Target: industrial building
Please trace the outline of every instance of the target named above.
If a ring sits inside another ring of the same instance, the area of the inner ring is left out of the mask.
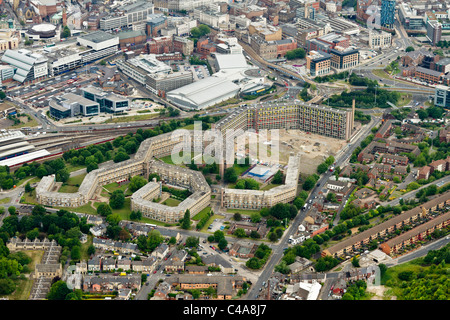
[[[166,96],[167,100],[180,107],[187,109],[203,109],[234,97],[240,92],[240,86],[225,78],[212,76],[168,92]]]

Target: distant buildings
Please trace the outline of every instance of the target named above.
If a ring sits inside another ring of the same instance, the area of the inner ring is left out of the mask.
[[[140,0],[132,3],[123,5],[115,9],[111,14],[100,19],[100,29],[105,31],[124,28],[130,28],[137,24],[142,24],[146,22],[148,16],[154,13],[154,7],[152,3],[145,1]]]

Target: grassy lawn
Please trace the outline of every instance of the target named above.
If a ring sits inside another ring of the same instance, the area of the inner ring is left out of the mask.
[[[127,183],[120,185],[118,183],[114,182],[104,186],[102,187],[106,189],[111,193],[112,193],[117,190],[122,190],[125,194],[125,192],[128,187],[128,183]]]
[[[36,199],[36,191],[34,188],[31,193],[31,194],[27,192],[23,194],[22,199],[23,199],[23,203],[31,204],[35,204],[35,205],[39,204]],[[21,202],[22,204],[22,201]]]
[[[115,117],[107,120],[102,123],[120,123],[125,122],[140,121],[147,120],[158,117],[160,115],[158,114],[138,114],[140,115],[125,116]]]
[[[205,208],[198,213],[193,217],[192,216],[192,220],[199,221],[202,219],[210,212],[211,208],[211,206],[210,208],[209,206]]]
[[[402,107],[410,103],[412,98],[411,94],[405,93],[401,93],[401,99],[398,103],[397,105],[398,107]]]
[[[90,245],[92,245],[93,241],[93,236],[94,235],[90,234],[87,236],[87,240],[85,243],[81,244],[80,253],[81,251],[81,260],[85,260],[86,261],[90,259],[89,255],[87,251]]]
[[[391,79],[387,73],[382,69],[376,69],[372,70],[373,71],[371,72],[375,75],[385,79]]]
[[[66,164],[66,169],[67,169],[69,173],[75,171],[85,168],[87,167],[83,165],[74,165],[67,163]]]
[[[58,192],[63,193],[76,193],[78,191],[79,187],[71,185],[63,185],[59,188]]]
[[[170,198],[166,199],[162,204],[170,207],[174,207],[178,206],[181,202],[181,201],[176,199]]]
[[[39,182],[41,179],[37,177],[31,177],[29,176],[25,178],[18,181],[16,185],[18,187],[27,182],[31,184]]]
[[[26,116],[21,116],[20,119],[21,122],[19,124],[10,126],[9,129],[16,129],[24,127],[33,127],[38,126],[38,122],[33,117],[29,117],[31,118],[31,122]]]
[[[24,280],[17,280],[16,282],[17,286],[15,291],[8,298],[11,300],[28,300],[34,281],[33,279],[28,279]],[[39,250],[34,251],[22,251],[27,255],[33,260],[29,263],[30,275],[34,273],[35,267],[36,264],[41,263],[42,258],[45,251]]]
[[[261,211],[259,210],[254,210],[238,209],[227,209],[227,213],[232,213],[232,214],[236,213],[240,213],[242,215],[246,215],[248,216],[254,213],[258,213]]]
[[[193,155],[192,154],[191,152],[187,152],[185,153],[181,152],[177,155],[184,160],[183,161],[183,162],[187,162],[191,160]],[[175,164],[172,159],[172,155],[167,155],[169,156],[162,157],[158,159],[168,164],[170,164],[175,165]],[[184,163],[181,164],[184,165]]]
[[[78,191],[79,187],[87,174],[88,173],[83,173],[85,174],[82,174],[75,176],[69,178],[68,181],[59,188],[58,192],[65,193],[74,193]]]
[[[194,128],[194,124],[190,124],[185,126],[184,126],[179,129],[193,130]]]
[[[270,183],[268,184],[262,188],[260,188],[260,190],[265,191],[265,190],[269,190],[275,187],[280,186],[280,184],[274,184]]]
[[[6,197],[1,199],[0,200],[0,204],[9,203],[9,201],[12,199],[10,197]]]
[[[249,169],[251,167],[248,165],[246,165],[242,167],[240,165],[236,164],[234,164],[233,167],[235,168],[236,172],[238,175],[238,176],[242,175],[245,171]]]
[[[96,209],[92,208],[90,203],[89,203],[82,206],[74,208],[70,207],[52,207],[56,209],[66,210],[72,212],[74,212],[83,213],[96,215],[97,214]]]
[[[114,214],[118,214],[122,220],[130,220],[129,217],[129,216],[131,212],[131,199],[129,198],[125,198],[125,202],[123,208],[117,209],[112,209],[112,213]],[[94,205],[95,208],[99,208],[97,207],[103,202],[95,202]]]

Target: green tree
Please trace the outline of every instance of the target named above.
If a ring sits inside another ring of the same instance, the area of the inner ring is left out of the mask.
[[[226,247],[227,249],[228,244],[228,241],[224,238],[222,238],[218,243],[218,245],[219,249],[224,250]]]
[[[190,247],[197,248],[197,247],[199,244],[199,238],[194,236],[191,236],[187,238],[185,244],[186,242],[186,247]]]
[[[66,26],[65,25],[60,35],[61,38],[67,38],[71,36],[71,30]]]
[[[147,184],[147,181],[144,177],[140,176],[133,176],[131,180],[129,186],[130,190],[133,192],[135,192]]]
[[[47,295],[47,299],[50,300],[65,300],[67,295],[72,292],[67,286],[66,282],[59,280],[54,283],[51,287]]]
[[[112,193],[110,197],[109,204],[112,209],[120,209],[124,206],[125,202],[125,197],[123,191],[119,189],[120,190],[116,190]]]
[[[190,212],[188,208],[185,212],[184,217],[182,220],[181,224],[181,228],[186,230],[190,229],[191,223],[190,216]]]
[[[241,238],[246,237],[246,233],[244,229],[242,228],[237,228],[234,232],[233,234],[239,238]]]
[[[224,181],[228,183],[235,183],[237,180],[238,176],[235,168],[233,167],[229,167],[231,168],[227,168],[224,173]]]
[[[100,203],[100,204],[97,209],[97,214],[98,214],[105,217],[111,214],[112,214],[112,210],[109,204],[105,203]]]
[[[8,209],[8,211],[10,215],[14,215],[16,212],[16,207],[14,206],[9,206]]]

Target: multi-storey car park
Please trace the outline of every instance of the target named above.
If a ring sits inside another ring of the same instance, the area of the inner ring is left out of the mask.
[[[148,178],[151,173],[157,173],[165,183],[190,190],[192,195],[175,207],[164,206],[152,201],[160,194],[159,185],[155,182],[151,182],[133,194],[131,198],[131,210],[140,210],[144,215],[153,219],[169,223],[175,222],[184,217],[185,210],[189,210],[191,215],[195,215],[210,204],[211,190],[202,173],[174,165],[167,164],[155,159],[171,155],[175,147],[183,146],[183,150],[197,146],[201,146],[203,151],[206,145],[193,130],[181,130],[176,132],[163,134],[143,141],[133,159],[113,164],[106,167],[94,170],[87,174],[76,193],[63,193],[57,192],[58,187],[54,175],[43,177],[36,189],[36,196],[39,204],[62,207],[78,207],[86,204],[92,199],[102,186],[115,182],[128,180],[133,176],[140,175]],[[221,133],[224,140],[222,145],[226,145],[228,139],[234,140],[234,136],[227,136],[227,129],[244,130],[255,129],[256,132],[263,129],[297,129],[341,139],[350,139],[353,128],[353,118],[354,110],[346,111],[305,104],[272,104],[268,105],[258,105],[242,108],[215,124],[214,129]],[[222,193],[222,203],[223,207],[259,208],[272,206],[278,203],[286,203],[291,201],[296,197],[299,172],[300,155],[295,155],[290,157],[288,164],[287,176],[285,184],[267,191],[253,191],[224,189]],[[187,147],[186,143],[187,134],[192,144]],[[218,164],[222,174],[225,166]]]

